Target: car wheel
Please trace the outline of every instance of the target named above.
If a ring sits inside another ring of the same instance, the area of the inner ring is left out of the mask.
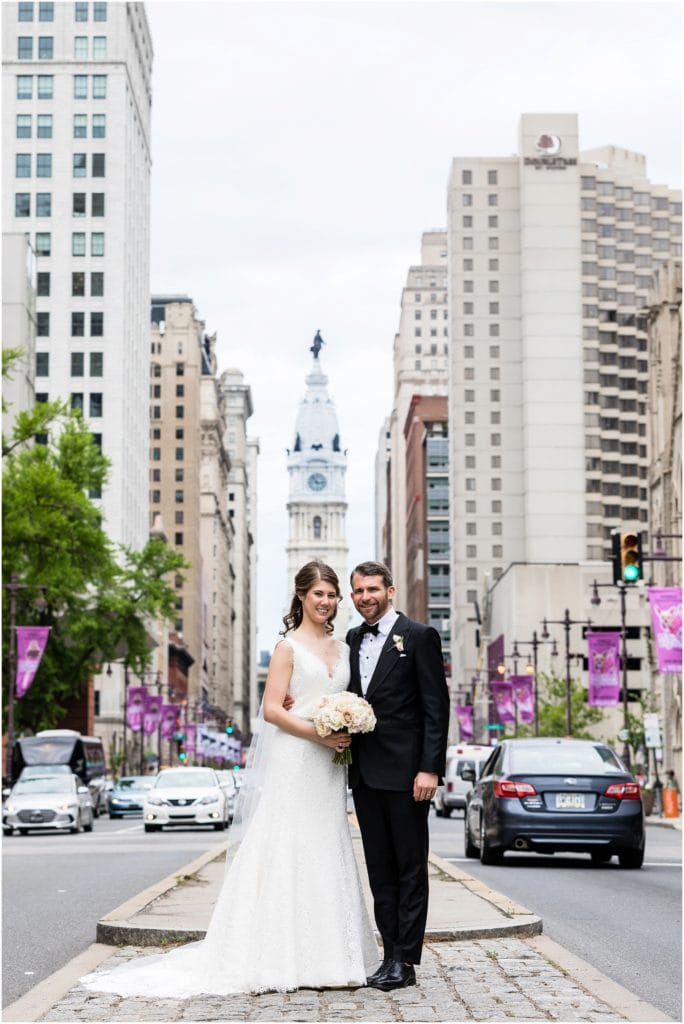
[[[222,822],[218,822],[214,823],[213,827],[215,831],[224,831],[226,827],[226,822],[224,821],[220,821]]]
[[[100,806],[98,802],[97,806],[94,806],[92,810],[92,814],[93,818],[99,818],[100,812]]]
[[[18,831],[20,835],[24,836],[28,835],[29,831],[28,829],[24,828],[20,828],[16,831]]]
[[[452,808],[444,807],[443,810],[443,816],[446,818],[450,818],[452,814]]]
[[[644,858],[644,849],[626,851],[618,855],[620,867],[627,869],[639,869],[642,867]]]
[[[435,812],[436,816],[441,818],[444,817],[444,812],[442,808],[435,806]]]
[[[144,829],[146,833],[161,831],[161,826],[155,825],[145,824]]]
[[[122,818],[122,815],[116,814],[110,812],[109,816],[111,821],[112,820],[117,820]]]
[[[466,813],[464,816],[464,840],[465,854],[466,858],[474,859],[478,858],[479,852],[477,847],[473,843],[471,838],[467,815]]]
[[[88,832],[89,833],[93,831],[94,817],[94,812],[91,812],[91,815],[88,824],[83,827],[84,832]]]
[[[79,834],[82,830],[82,825],[80,811],[77,818],[75,824],[68,830],[72,834]]]
[[[500,864],[503,858],[503,850],[492,849],[487,841],[484,823],[484,818],[482,815],[480,823],[480,842],[479,855],[481,864],[486,865],[495,865]]]
[[[612,859],[612,854],[608,853],[604,851],[591,852],[591,859],[593,863],[598,864],[608,863]]]
[[[12,835],[13,831],[14,830],[10,827],[4,827],[3,825],[3,835],[8,836]]]

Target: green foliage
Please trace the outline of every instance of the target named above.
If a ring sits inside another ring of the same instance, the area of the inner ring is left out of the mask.
[[[538,676],[539,696],[538,694],[539,736],[566,736],[566,680],[542,672]],[[602,709],[587,704],[587,690],[579,680],[571,680],[571,698],[570,705],[571,711],[572,733],[575,738],[592,738],[588,728],[603,722],[604,715]],[[517,736],[534,736],[534,726],[518,727]]]
[[[140,551],[123,548],[118,552],[103,530],[99,510],[88,497],[88,492],[100,492],[106,485],[109,463],[94,443],[81,415],[62,410],[40,424],[52,427],[45,444],[27,444],[36,422],[31,412],[19,418],[3,461],[3,583],[8,583],[13,572],[24,587],[17,595],[17,625],[48,624],[52,631],[37,677],[27,694],[15,704],[16,731],[53,727],[59,723],[68,702],[79,693],[104,662],[123,658],[137,674],[148,666],[150,654],[147,624],[160,615],[171,619],[176,593],[168,578],[186,565],[181,555],[155,538]],[[9,620],[3,616],[3,670],[8,671]],[[38,613],[35,604],[39,586],[44,588],[47,608]]]

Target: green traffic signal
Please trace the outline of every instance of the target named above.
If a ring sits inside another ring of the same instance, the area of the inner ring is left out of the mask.
[[[187,753],[184,751],[180,751],[178,755],[180,761],[185,761],[187,758]]]
[[[627,583],[637,582],[642,576],[641,532],[626,532],[620,534],[619,550],[620,564],[620,575],[622,580]]]

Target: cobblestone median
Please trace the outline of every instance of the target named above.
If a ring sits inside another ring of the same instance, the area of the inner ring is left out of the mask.
[[[127,1021],[152,1022],[181,1021],[395,1021],[418,1022],[500,1021],[619,1021],[624,1019],[520,939],[511,938],[427,944],[418,974],[418,986],[389,993],[366,988],[345,990],[300,990],[295,993],[196,997],[185,1000],[135,999],[88,992],[77,986],[41,1019],[47,1021]],[[112,956],[119,960],[162,950],[124,948]]]

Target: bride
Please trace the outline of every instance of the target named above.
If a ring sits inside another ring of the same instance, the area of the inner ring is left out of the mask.
[[[349,648],[331,636],[340,595],[336,572],[319,560],[304,564],[295,578],[295,594],[271,662],[262,705],[263,717],[255,734],[231,832],[225,879],[204,940],[163,954],[140,958],[107,972],[99,971],[82,979],[83,986],[92,990],[151,997],[185,997],[202,994],[252,993],[310,988],[362,986],[377,963],[378,952],[361,889],[346,814],[346,781],[344,768],[333,763],[333,753],[349,745],[350,735],[342,733],[320,738],[311,721],[322,695],[346,690],[349,680]],[[282,704],[288,694],[294,702],[286,712]]]

